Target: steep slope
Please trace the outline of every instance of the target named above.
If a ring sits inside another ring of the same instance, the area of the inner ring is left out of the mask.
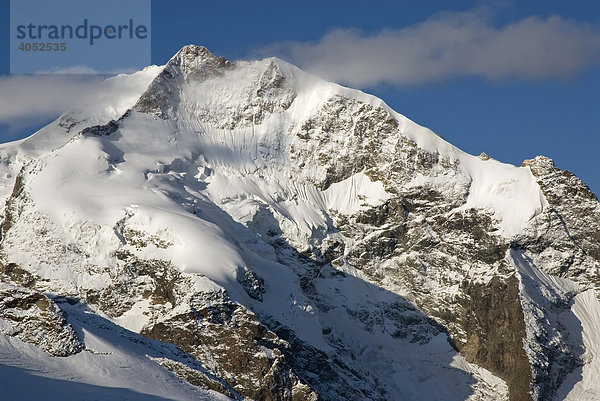
[[[149,369],[168,369],[191,384],[236,399],[277,400],[502,399],[521,400],[600,395],[593,377],[598,359],[598,289],[600,206],[588,188],[541,157],[517,167],[463,153],[430,131],[395,113],[378,98],[317,79],[278,59],[231,63],[201,47],[185,46],[167,64],[109,82],[116,95],[66,115],[28,139],[2,147],[4,208],[1,241],[2,288],[24,301],[0,304],[0,327],[6,335],[43,346],[40,337],[61,339],[51,353],[75,360],[82,350],[93,350],[93,341],[81,333],[77,309],[105,320],[154,340],[153,347],[179,347],[145,362]],[[36,325],[36,316],[53,313],[54,325]],[[15,309],[26,310],[31,319],[17,320]]]

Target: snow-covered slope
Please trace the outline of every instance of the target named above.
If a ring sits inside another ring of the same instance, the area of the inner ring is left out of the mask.
[[[592,380],[599,338],[593,331],[598,313],[584,310],[599,285],[597,242],[580,242],[566,226],[580,224],[577,215],[564,222],[562,206],[551,194],[555,185],[535,160],[520,168],[467,154],[389,108],[378,98],[315,78],[279,59],[231,63],[197,46],[186,46],[163,67],[151,67],[132,75],[113,78],[91,104],[66,114],[28,139],[1,147],[1,193],[5,201],[1,248],[2,278],[17,296],[0,310],[3,348],[8,362],[21,352],[23,364],[4,363],[14,376],[22,378],[24,364],[43,366],[44,385],[51,387],[59,380],[114,387],[161,396],[159,381],[143,386],[145,376],[154,375],[168,386],[178,386],[173,374],[204,391],[183,387],[170,398],[211,397],[211,390],[239,400],[244,397],[258,400],[529,399],[572,393],[595,397],[600,390]],[[68,357],[46,357],[26,344],[56,337],[71,346],[54,352]],[[588,197],[586,218],[592,225],[600,223],[598,200]],[[115,360],[131,361],[141,367],[124,381]],[[89,365],[89,374],[59,376],[54,371],[75,372],[81,364]],[[551,274],[561,276],[557,298],[544,289],[557,285]],[[36,326],[52,310],[53,326]],[[106,382],[93,381],[99,368],[108,374]],[[99,342],[109,358],[97,357]],[[550,301],[553,312],[540,313]],[[76,388],[96,392],[95,386]]]
[[[172,359],[184,366],[189,365],[194,366],[194,361],[189,358],[182,358],[176,347],[148,339],[117,326],[106,319],[97,315],[81,304],[70,305],[67,300],[62,300],[58,305],[67,312],[69,322],[86,346],[84,351],[65,357],[51,356],[32,345],[4,335],[0,336],[0,373],[2,385],[0,399],[7,400],[45,399],[50,400],[69,400],[76,401],[97,399],[106,400],[226,400],[232,399],[216,392],[198,389],[161,367],[160,360]]]

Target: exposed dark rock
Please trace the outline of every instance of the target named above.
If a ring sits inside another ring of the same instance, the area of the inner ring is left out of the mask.
[[[64,314],[54,301],[39,292],[8,284],[0,283],[0,320],[6,322],[10,328],[5,330],[3,334],[15,337],[21,340],[35,345],[44,351],[54,356],[65,357],[78,353],[83,349],[83,345],[66,319]]]
[[[171,342],[203,361],[220,377],[227,381],[239,394],[258,400],[273,401],[294,400],[316,400],[317,396],[304,381],[297,376],[287,362],[285,349],[290,346],[261,324],[253,314],[242,307],[230,301],[226,293],[221,292],[195,293],[190,303],[191,311],[185,314],[175,316],[144,329],[141,333],[151,338]]]
[[[505,380],[509,387],[511,401],[531,401],[531,365],[523,347],[523,341],[526,336],[523,311],[521,306],[518,280],[513,276],[507,279],[495,277],[487,283],[474,283],[466,281],[462,284],[467,298],[461,301],[463,317],[463,325],[468,339],[465,343],[457,342],[460,352],[470,361],[484,367]]]
[[[578,258],[589,256],[597,266],[595,277],[589,275],[589,268],[587,273],[575,270],[580,263],[572,263],[568,266],[562,267],[563,273],[558,275],[568,277],[578,281],[577,276],[584,274],[585,278],[595,283],[596,288],[600,288],[600,277],[598,276],[600,267],[600,204],[595,194],[582,181],[569,171],[557,169],[552,160],[539,155],[535,159],[523,161],[523,166],[528,166],[536,177],[544,195],[551,206],[545,217],[551,221],[549,231],[555,231],[536,238],[537,243],[529,243],[523,245],[536,252],[541,253],[544,247],[553,247],[558,249],[575,248],[575,252],[581,254]]]
[[[2,223],[2,236],[0,239],[4,239],[8,231],[14,223],[14,220],[18,218],[21,212],[21,200],[24,190],[24,168],[22,168],[16,178],[14,186],[11,194],[7,200],[4,210],[4,217]]]
[[[262,301],[263,295],[266,291],[264,287],[264,280],[253,271],[245,267],[238,271],[238,281],[242,286],[249,296],[255,300]]]
[[[109,123],[102,125],[97,125],[85,128],[80,132],[84,136],[107,136],[114,132],[116,132],[119,128],[118,124],[114,121],[110,121]]]
[[[5,277],[2,281],[7,282],[14,282],[20,286],[28,288],[32,287],[35,283],[36,279],[33,274],[32,274],[15,263],[11,263],[3,264],[0,261],[0,273]]]

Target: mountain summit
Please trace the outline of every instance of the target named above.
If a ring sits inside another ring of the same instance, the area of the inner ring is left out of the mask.
[[[27,139],[0,147],[0,194],[4,203],[0,248],[0,371],[15,379],[1,386],[11,397],[51,391],[61,399],[77,399],[91,394],[133,399],[374,400],[591,400],[599,398],[600,346],[600,203],[583,182],[543,157],[527,160],[519,167],[462,152],[431,131],[398,114],[377,97],[321,80],[277,58],[232,63],[199,46],[185,46],[166,65],[108,79],[104,96],[69,112]],[[37,384],[23,389],[24,380]]]

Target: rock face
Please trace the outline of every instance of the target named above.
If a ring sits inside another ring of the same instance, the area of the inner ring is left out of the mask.
[[[523,165],[529,167],[536,178],[545,197],[550,205],[544,214],[537,218],[535,232],[532,236],[534,241],[524,241],[523,245],[532,251],[535,256],[535,260],[547,267],[549,273],[574,280],[584,288],[600,288],[600,272],[597,267],[600,260],[600,236],[599,225],[600,205],[597,198],[583,182],[570,172],[558,169],[551,160],[545,157],[539,156],[534,159],[524,161]],[[539,235],[544,231],[544,235]]]
[[[3,334],[18,338],[23,341],[37,345],[41,349],[54,356],[64,357],[78,353],[83,349],[83,345],[66,319],[64,314],[54,301],[43,294],[13,285],[2,283],[0,289],[0,293],[2,300],[0,306],[0,327]]]
[[[69,113],[22,144],[6,144],[0,151],[5,173],[1,250],[0,325],[2,333],[36,345],[52,355],[67,356],[91,349],[85,336],[71,329],[69,313],[61,311],[65,299],[147,338],[176,346],[177,351],[148,359],[194,386],[235,399],[274,400],[545,400],[585,391],[600,398],[593,374],[600,335],[584,328],[597,323],[581,315],[582,294],[600,290],[600,203],[582,182],[543,157],[525,161],[520,168],[503,164],[485,156],[466,155],[430,131],[401,116],[373,96],[321,81],[278,59],[231,63],[198,46],[186,46],[155,74],[124,110],[116,115]],[[600,311],[596,296],[586,308]]]
[[[225,379],[237,392],[253,399],[274,400],[317,400],[317,394],[297,376],[286,361],[285,355],[290,346],[261,324],[252,313],[232,302],[226,294],[221,291],[197,294],[190,300],[190,311],[169,318],[144,328],[141,333],[150,338],[174,343],[200,360],[210,364],[215,374]]]

